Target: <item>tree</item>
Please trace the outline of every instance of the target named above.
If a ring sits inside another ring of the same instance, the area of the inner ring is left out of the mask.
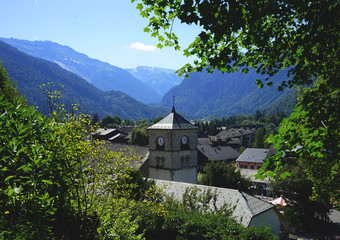
[[[132,129],[130,141],[131,144],[142,146],[147,146],[148,144],[149,139],[148,138],[148,134],[145,128],[138,128],[136,127]]]
[[[273,157],[268,159],[264,164],[260,172],[262,175],[266,169],[266,174],[275,177],[280,174],[280,170],[282,166],[303,165],[308,178],[313,184],[313,193],[310,197],[325,204],[329,201],[330,195],[338,191],[340,184],[340,131],[339,120],[340,104],[339,89],[332,89],[328,82],[318,78],[313,88],[305,88],[301,96],[301,100],[296,106],[295,110],[290,117],[283,120],[277,134],[272,134],[267,141],[275,147],[279,152]],[[284,156],[295,151],[296,158],[287,160]],[[283,176],[287,176],[286,172]]]
[[[20,96],[20,92],[16,89],[13,83],[9,79],[6,71],[2,65],[0,60],[0,96],[4,96],[5,99],[12,100],[10,99],[15,99]],[[22,102],[26,102],[26,100],[22,97],[20,98]]]
[[[265,129],[261,127],[259,128],[257,128],[255,132],[254,142],[252,143],[252,147],[255,148],[265,148],[270,147],[265,142],[266,137],[268,137],[268,136]]]
[[[94,113],[92,116],[90,124],[93,125],[97,124],[98,122],[99,124],[99,117],[98,113]]]
[[[286,219],[291,225],[293,227],[300,231],[302,227],[307,227],[311,223],[312,223],[319,218],[323,219],[328,211],[328,207],[327,204],[321,204],[314,201],[310,197],[313,192],[313,183],[309,180],[307,174],[303,171],[306,166],[300,165],[295,166],[287,166],[280,171],[282,173],[286,171],[290,171],[291,175],[285,179],[279,178],[274,179],[270,184],[270,193],[278,196],[282,196],[290,200],[291,206],[285,207],[285,213],[292,210],[288,208],[292,208],[294,213],[294,218],[290,218]]]
[[[251,68],[266,76],[267,85],[272,85],[270,78],[283,69],[287,69],[287,79],[282,81],[278,88],[310,85],[315,81],[315,88],[303,90],[301,102],[297,104],[294,112],[288,119],[283,121],[278,135],[269,140],[279,150],[275,158],[271,158],[261,171],[272,170],[272,175],[289,162],[282,159],[282,154],[295,148],[299,145],[303,147],[298,150],[299,159],[296,164],[305,163],[307,176],[313,182],[314,190],[313,196],[316,200],[325,201],[330,192],[334,192],[339,183],[339,137],[340,133],[339,128],[339,67],[340,58],[339,45],[340,39],[339,24],[340,2],[328,0],[322,1],[248,1],[244,0],[236,1],[213,0],[209,1],[191,0],[187,1],[173,0],[139,0],[137,6],[142,16],[149,19],[149,23],[145,30],[160,41],[159,47],[170,46],[180,49],[179,42],[173,28],[173,23],[177,18],[180,23],[199,25],[201,31],[193,42],[183,51],[186,56],[195,56],[199,59],[194,62],[194,66],[187,64],[179,72],[184,73],[206,69],[211,73],[215,68],[223,72],[241,71],[245,73]],[[255,80],[261,88],[264,84],[262,80]]]
[[[130,119],[126,119],[121,123],[127,126],[134,126],[134,122]]]
[[[188,64],[183,67],[180,72],[201,71],[206,68],[210,73],[214,68],[226,72],[241,70],[246,73],[249,68],[254,68],[258,73],[267,74],[266,80],[278,73],[281,69],[288,68],[288,80],[282,81],[279,88],[304,84],[311,84],[314,77],[322,76],[335,82],[337,81],[336,72],[339,62],[339,11],[339,1],[318,1],[297,2],[272,0],[268,1],[247,0],[236,1],[214,0],[210,1],[192,0],[187,1],[173,0],[132,0],[132,2],[140,2],[136,5],[142,16],[149,19],[149,24],[144,30],[159,40],[159,47],[171,46],[178,50],[181,48],[172,23],[176,20],[183,24],[194,24],[200,27],[201,31],[184,52],[186,56],[195,56],[199,59],[194,62],[194,66]],[[258,85],[263,86],[262,82],[258,80]],[[271,81],[266,84],[271,85]]]
[[[121,117],[120,117],[117,115],[116,115],[112,117],[114,126],[118,126],[119,125],[123,122],[122,121]]]
[[[233,164],[226,164],[223,162],[209,162],[206,166],[206,173],[202,175],[199,179],[199,184],[211,186],[238,189],[243,191],[247,191],[251,184],[250,180],[247,179],[242,176],[239,170],[237,170]]]
[[[136,120],[135,123],[136,127],[141,128],[147,127],[150,126],[150,122],[149,121],[145,119],[140,119],[142,120]]]
[[[136,234],[137,227],[136,220],[132,218],[131,211],[137,206],[145,211],[151,209],[158,214],[164,214],[161,203],[157,202],[154,194],[158,191],[154,186],[145,182],[132,168],[131,161],[136,161],[137,157],[132,157],[124,155],[120,152],[109,151],[102,141],[88,141],[88,135],[96,130],[90,123],[90,119],[87,115],[79,114],[67,114],[54,112],[48,117],[44,116],[33,107],[26,104],[15,93],[13,99],[6,99],[4,94],[0,94],[0,213],[0,238],[5,239],[112,239],[112,235],[119,239],[142,239],[142,234]],[[130,199],[116,193],[131,193]],[[61,109],[57,105],[55,109]]]

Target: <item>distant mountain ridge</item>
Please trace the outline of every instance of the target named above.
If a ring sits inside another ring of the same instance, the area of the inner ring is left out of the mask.
[[[158,92],[162,96],[167,92],[173,87],[179,84],[180,84],[183,79],[183,77],[179,77],[175,72],[175,70],[168,69],[156,67],[140,66],[136,67],[138,68],[130,69],[132,68],[126,69],[129,72],[138,79],[152,88]]]
[[[233,116],[240,114],[246,114],[255,113],[256,110],[263,110],[269,113],[280,110],[288,114],[292,111],[296,103],[297,89],[285,89],[280,93],[274,84],[286,79],[286,71],[282,71],[273,78],[274,86],[259,89],[255,83],[256,78],[265,78],[252,69],[246,74],[238,73],[223,74],[216,70],[212,75],[205,72],[197,72],[190,74],[190,78],[183,80],[175,74],[173,70],[155,67],[138,66],[137,68],[125,70],[97,60],[89,58],[84,54],[79,53],[68,47],[47,41],[30,41],[14,39],[8,39],[0,38],[19,49],[23,49],[27,54],[34,55],[38,55],[42,58],[51,60],[64,68],[69,70],[86,78],[87,81],[101,89],[115,89],[119,86],[124,88],[126,93],[130,93],[136,99],[154,107],[160,106],[171,109],[173,102],[173,96],[175,96],[175,102],[176,110],[188,118],[193,119]],[[103,92],[103,97],[108,97]],[[155,114],[151,114],[148,119]],[[164,94],[163,98],[159,97]]]
[[[173,87],[169,92],[165,94],[160,104],[161,106],[169,108],[173,103],[173,96],[175,96],[175,101],[176,109],[187,113],[198,119],[202,118],[209,119],[216,117],[221,118],[227,116],[233,116],[241,114],[251,114],[258,110],[264,110],[269,113],[280,110],[288,114],[292,111],[297,101],[297,90],[287,88],[282,91],[278,91],[276,87],[284,79],[286,79],[286,71],[282,71],[272,78],[274,85],[270,87],[264,86],[261,90],[255,82],[258,78],[263,79],[264,77],[259,74],[254,70],[250,70],[247,74],[236,72],[228,74],[223,74],[219,71],[215,71],[211,74],[205,71],[192,73],[189,78],[183,80],[180,85]]]
[[[95,59],[93,59],[84,54],[77,52],[70,47],[61,45],[50,41],[32,41],[9,38],[0,38],[0,40],[7,43],[21,51],[33,56],[57,63],[61,67],[74,73],[82,77],[98,88],[104,91],[108,91],[112,90],[125,92],[126,93],[137,100],[146,103],[158,103],[161,99],[161,94],[151,88],[135,77],[127,71],[123,69]]]
[[[152,108],[132,98],[125,93],[118,91],[112,91],[104,92],[92,85],[84,79],[75,74],[64,69],[55,63],[28,55],[5,43],[0,40],[0,59],[8,74],[9,78],[17,84],[17,88],[26,98],[30,105],[38,106],[41,113],[47,113],[48,111],[45,97],[42,90],[39,86],[48,82],[55,82],[57,90],[62,90],[62,103],[66,104],[66,109],[70,109],[72,104],[80,104],[80,110],[84,113],[98,113],[100,117],[119,115],[123,120],[128,118],[133,120],[142,119],[152,119],[166,114],[169,110],[158,108]],[[64,84],[64,88],[60,89],[57,84]]]

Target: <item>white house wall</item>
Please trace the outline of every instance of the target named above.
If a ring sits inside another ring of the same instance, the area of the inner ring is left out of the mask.
[[[250,223],[249,222],[249,227],[260,227],[263,225],[269,226],[272,227],[272,230],[275,235],[279,236],[280,234],[280,221],[278,216],[274,209],[273,208],[264,212],[253,217]]]

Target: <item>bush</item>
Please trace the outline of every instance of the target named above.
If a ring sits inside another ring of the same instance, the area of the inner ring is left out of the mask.
[[[117,213],[112,206],[116,206],[118,201],[129,202],[120,196],[115,196],[112,188],[118,188],[121,179],[129,179],[130,158],[114,152],[108,152],[99,141],[87,140],[88,133],[93,131],[88,117],[80,115],[60,115],[53,112],[50,118],[46,118],[34,109],[14,99],[9,102],[0,95],[0,198],[1,202],[0,209],[2,213],[0,217],[0,231],[4,239],[47,239],[51,238],[60,239],[95,239],[105,236],[105,231],[101,231],[102,235],[98,235],[98,228],[112,226],[112,222],[118,221],[109,217],[116,214],[121,222],[130,222],[129,217],[124,218],[125,214]],[[137,187],[131,189],[140,195]],[[134,235],[134,229],[130,228],[130,234]],[[125,192],[130,191],[126,183]]]
[[[201,193],[195,191],[187,191],[183,197],[183,202],[179,202],[167,196],[164,204],[167,213],[163,215],[158,214],[151,211],[143,211],[139,210],[134,213],[139,216],[138,223],[139,227],[136,233],[144,233],[145,239],[181,239],[185,240],[192,239],[194,240],[199,239],[247,239],[261,240],[276,239],[276,236],[273,235],[270,228],[266,227],[256,228],[247,228],[238,223],[230,217],[231,211],[225,206],[212,212],[204,206],[213,204],[216,198],[215,193],[209,191]],[[189,197],[191,200],[187,201]]]

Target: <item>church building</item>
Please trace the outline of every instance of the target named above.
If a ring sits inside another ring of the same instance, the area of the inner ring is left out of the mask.
[[[176,112],[174,106],[171,113],[155,124],[148,128],[149,140],[148,174],[149,178],[190,183],[197,183],[197,154],[198,132],[198,128],[185,119]]]

